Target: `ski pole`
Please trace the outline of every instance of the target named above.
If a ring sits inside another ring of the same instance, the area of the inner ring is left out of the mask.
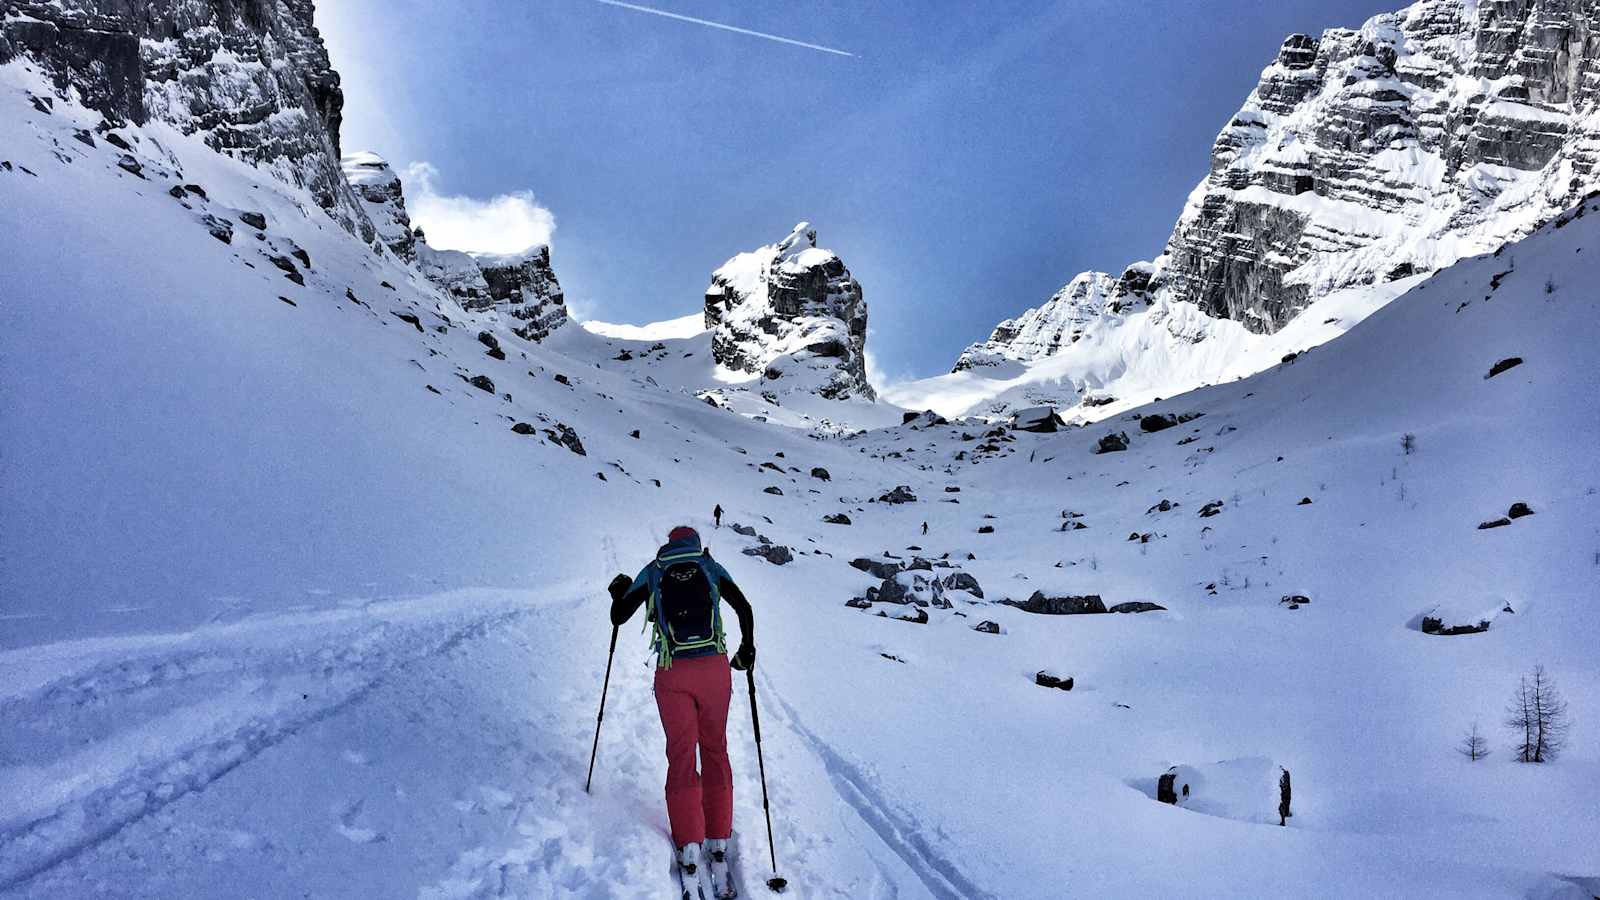
[[[769,841],[769,850],[774,876],[767,881],[768,887],[775,892],[782,892],[787,884],[786,879],[776,875],[775,847],[773,837],[769,803],[764,768],[764,762],[756,699],[753,665],[746,670],[751,708],[752,722],[758,757],[758,764],[762,789],[763,807],[766,818],[767,833]]]
[[[590,763],[584,791],[589,793],[597,751],[601,725],[603,718],[605,701],[616,643],[620,626],[614,625],[610,641],[606,671],[603,683],[602,693]]]

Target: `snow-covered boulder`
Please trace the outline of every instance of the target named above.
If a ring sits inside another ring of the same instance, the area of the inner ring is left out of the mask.
[[[868,310],[860,287],[836,254],[816,246],[816,231],[803,221],[784,240],[736,255],[714,272],[705,295],[705,323],[713,332],[712,351],[718,365],[731,370],[761,375],[764,389],[814,392],[830,399],[875,398],[865,374],[864,347]]]
[[[1052,406],[1040,406],[1019,410],[1012,416],[1012,425],[1016,430],[1040,433],[1054,433],[1066,425]]]
[[[1157,799],[1210,815],[1246,822],[1281,825],[1291,816],[1292,787],[1289,771],[1263,756],[1222,761],[1202,766],[1180,765],[1171,767],[1157,779]]]

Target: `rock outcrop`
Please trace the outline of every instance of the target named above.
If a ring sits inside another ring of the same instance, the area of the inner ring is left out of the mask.
[[[161,121],[201,138],[213,149],[265,169],[284,182],[303,188],[342,226],[370,242],[374,231],[341,174],[339,143],[344,94],[313,20],[312,0],[104,0],[7,0],[0,8],[0,63],[17,54],[28,54],[48,73],[59,91],[75,93],[83,104],[115,123]]]
[[[513,332],[525,340],[541,341],[568,320],[563,293],[552,267],[548,245],[537,245],[517,254],[483,254],[431,248],[422,234],[418,234],[414,247],[416,264],[426,278],[444,290],[467,311],[496,310],[513,319]]]
[[[1125,316],[1149,304],[1152,315],[1178,320],[1179,303],[1262,334],[1274,332],[1317,299],[1335,290],[1432,272],[1468,255],[1486,252],[1523,236],[1600,185],[1600,6],[1566,0],[1422,0],[1401,11],[1375,16],[1359,29],[1329,29],[1319,37],[1291,34],[1262,73],[1256,88],[1214,141],[1209,175],[1193,190],[1162,254],[1151,263],[1135,264],[1119,278],[1096,272],[1081,274],[1043,305],[999,325],[989,339],[963,352],[955,370],[1035,360],[1065,352],[1097,318]],[[1201,341],[1209,332],[1190,323],[1185,329]]]
[[[342,170],[375,231],[375,239],[403,260],[415,264],[422,274],[469,311],[497,310],[513,320],[513,332],[527,340],[541,340],[568,320],[564,294],[551,265],[549,246],[540,244],[515,254],[489,254],[437,249],[428,245],[422,228],[414,228],[406,208],[402,181],[383,158],[367,150],[343,156]]]
[[[864,348],[868,311],[861,288],[837,255],[816,245],[816,231],[803,221],[783,240],[735,256],[714,272],[705,295],[705,323],[713,332],[712,349],[716,364],[728,369],[760,375],[763,388],[779,391],[810,390],[830,399],[875,398],[866,377]]]
[[[416,262],[415,239],[412,232],[412,224],[405,205],[401,180],[383,158],[369,151],[360,151],[344,156],[341,161],[343,175],[351,187],[376,231],[376,239],[404,261]]]

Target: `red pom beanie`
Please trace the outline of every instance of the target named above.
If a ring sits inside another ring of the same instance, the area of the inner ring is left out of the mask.
[[[679,526],[672,529],[667,536],[668,542],[689,538],[697,538],[698,534],[693,528],[686,526]]]

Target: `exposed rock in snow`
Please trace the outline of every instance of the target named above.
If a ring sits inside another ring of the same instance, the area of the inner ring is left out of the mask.
[[[705,323],[713,332],[712,352],[717,363],[727,369],[761,375],[763,387],[814,392],[830,399],[875,398],[866,378],[864,349],[868,311],[859,285],[836,254],[816,246],[816,231],[803,221],[784,240],[735,256],[714,272],[705,297]]]
[[[0,63],[17,53],[28,53],[49,73],[59,91],[74,91],[84,105],[101,113],[110,123],[165,121],[187,134],[199,134],[211,148],[271,171],[280,181],[307,189],[319,205],[347,229],[370,241],[373,231],[340,171],[339,135],[344,97],[313,19],[312,0],[244,0],[175,0],[163,3],[131,4],[117,0],[76,0],[67,4],[31,0],[5,4],[17,14],[1,19]]]

